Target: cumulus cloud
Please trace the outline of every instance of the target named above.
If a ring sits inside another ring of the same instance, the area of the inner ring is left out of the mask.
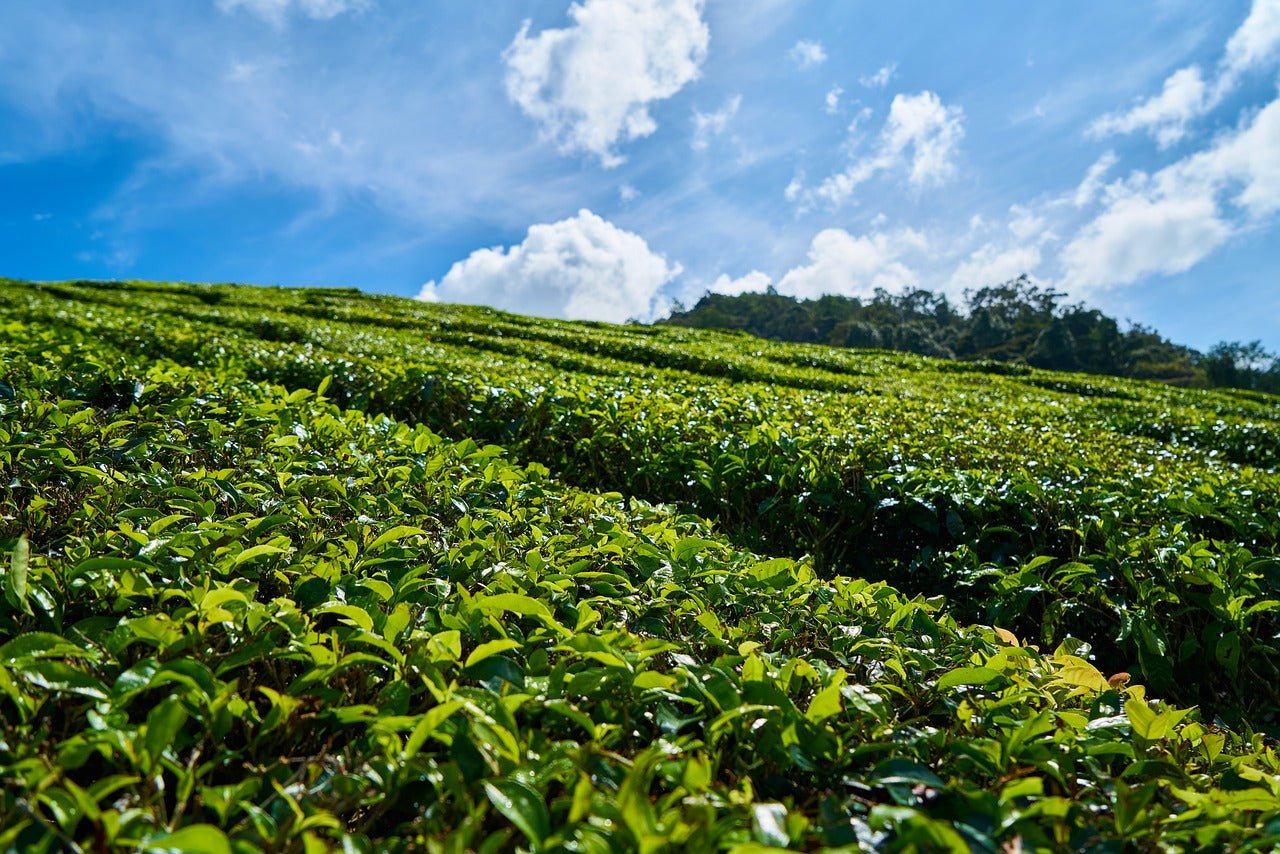
[[[754,271],[735,279],[725,274],[719,275],[708,289],[711,293],[727,295],[735,295],[743,293],[764,293],[770,286],[773,280],[766,274],[759,271]]]
[[[1138,130],[1147,130],[1163,149],[1185,138],[1189,123],[1210,110],[1219,97],[1205,80],[1200,69],[1194,66],[1178,70],[1167,78],[1160,93],[1140,102],[1127,111],[1105,115],[1093,122],[1087,131],[1090,136],[1097,138],[1115,134],[1128,134]]]
[[[921,233],[908,229],[894,233],[877,232],[869,235],[853,235],[843,229],[831,228],[820,232],[813,238],[808,253],[808,263],[788,271],[777,283],[777,291],[802,299],[811,299],[826,294],[863,297],[872,295],[877,287],[899,292],[918,283],[918,277],[904,261],[904,256],[927,249],[927,242]]]
[[[915,95],[898,94],[894,98],[874,152],[851,162],[846,169],[829,177],[813,190],[803,192],[797,187],[789,195],[789,199],[801,199],[806,206],[819,202],[835,207],[846,204],[860,185],[878,174],[901,168],[906,170],[910,185],[916,189],[947,182],[955,172],[955,153],[964,135],[962,109],[944,104],[936,93],[925,91]]]
[[[1064,284],[1080,293],[1125,284],[1153,274],[1176,274],[1190,269],[1244,228],[1257,225],[1280,210],[1280,159],[1274,156],[1280,148],[1280,101],[1275,99],[1237,129],[1218,138],[1210,147],[1177,161],[1151,175],[1139,172],[1105,187],[1103,210],[1082,228],[1063,250]]]
[[[698,77],[708,48],[709,31],[702,17],[703,0],[585,0],[570,7],[571,26],[532,34],[527,20],[503,56],[507,65],[506,87],[508,95],[565,152],[584,152],[598,157],[605,167],[617,166],[624,159],[613,151],[617,144],[650,135],[658,128],[649,107],[670,97]]]
[[[877,70],[874,74],[861,76],[859,80],[860,85],[866,88],[885,88],[895,74],[897,69],[897,63],[893,64],[884,66]]]
[[[1223,64],[1228,74],[1234,76],[1261,66],[1274,58],[1280,45],[1280,0],[1254,0],[1250,13],[1228,42]]]
[[[1038,267],[1042,259],[1041,249],[1035,245],[1025,245],[1003,248],[994,243],[987,243],[975,250],[963,261],[956,268],[943,289],[950,294],[959,295],[966,289],[975,289],[1011,280],[1025,273],[1030,273]]]
[[[282,26],[290,14],[295,12],[305,17],[317,20],[327,20],[349,11],[358,11],[368,7],[370,0],[217,0],[218,9],[230,13],[242,8],[251,13],[276,26]]]
[[[617,322],[653,314],[661,288],[681,273],[681,268],[650,249],[645,240],[584,209],[573,218],[530,227],[524,240],[518,245],[477,250],[467,258],[454,264],[440,281],[425,284],[418,297],[423,300],[482,304],[522,313],[563,318]]]
[[[821,43],[810,40],[800,40],[792,48],[789,55],[799,68],[806,69],[820,65],[827,60],[827,55]]]
[[[868,298],[879,288],[897,293],[918,285],[919,278],[908,262],[928,249],[928,239],[918,231],[906,229],[890,232],[877,230],[865,235],[854,235],[841,228],[828,228],[813,236],[807,252],[807,263],[793,267],[776,281],[758,269],[738,278],[721,275],[708,288],[709,292],[719,294],[762,293],[773,287],[779,293],[802,299],[812,299],[828,294]]]
[[[728,99],[722,107],[718,110],[707,113],[701,112],[695,109],[693,115],[694,131],[690,146],[695,150],[704,150],[709,147],[711,139],[723,133],[738,111],[741,103],[741,96],[735,95]]]
[[[957,107],[943,105],[935,93],[926,91],[914,96],[897,95],[893,100],[885,130],[886,147],[897,157],[912,151],[910,173],[911,183],[916,186],[945,182],[955,173],[953,157],[956,148],[964,133],[962,111]]]
[[[1219,217],[1213,198],[1191,194],[1181,198],[1137,193],[1114,200],[1107,209],[1085,227],[1063,251],[1063,260],[1068,270],[1065,282],[1070,289],[1087,292],[1105,286],[1127,284],[1151,274],[1174,274],[1190,269],[1228,239],[1231,233],[1231,227]]]

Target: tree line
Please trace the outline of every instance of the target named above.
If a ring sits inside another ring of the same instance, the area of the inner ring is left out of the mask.
[[[1267,351],[1260,342],[1221,342],[1205,353],[1169,341],[1150,328],[1136,323],[1123,328],[1117,320],[1081,303],[1064,303],[1065,294],[1040,286],[1025,275],[1001,284],[965,291],[960,305],[933,291],[918,288],[898,295],[878,288],[870,299],[830,295],[803,301],[769,290],[732,296],[708,293],[689,309],[677,303],[670,316],[658,323],[687,327],[738,330],[769,339],[844,347],[896,350],[943,358],[1021,363],[1042,368],[1158,380],[1184,386],[1226,387],[1280,393],[1280,357]]]

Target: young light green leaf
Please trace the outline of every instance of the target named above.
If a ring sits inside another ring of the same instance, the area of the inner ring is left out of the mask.
[[[536,599],[522,594],[502,593],[497,595],[477,596],[473,603],[474,607],[484,613],[511,613],[519,615],[535,617],[549,627],[566,636],[573,634],[556,621],[547,605]]]
[[[285,552],[285,549],[269,544],[258,544],[242,551],[233,559],[232,566],[238,566],[255,558],[267,555],[281,554]]]
[[[33,613],[28,600],[29,544],[25,535],[19,538],[10,556],[10,562],[9,571],[6,576],[5,595],[11,606],[17,608],[29,615]]]
[[[1157,718],[1156,712],[1144,701],[1135,697],[1131,697],[1125,702],[1124,707],[1125,714],[1129,721],[1135,734],[1145,739],[1152,740],[1161,736],[1153,734],[1153,727]]]
[[[232,854],[233,849],[227,836],[221,829],[209,824],[192,824],[170,833],[152,838],[143,843],[141,850],[150,854]]]
[[[846,680],[847,673],[842,669],[833,674],[829,683],[814,696],[806,712],[806,718],[817,723],[840,713],[843,708],[841,689]]]
[[[426,531],[419,527],[407,525],[400,525],[391,528],[375,539],[369,546],[367,550],[371,553],[376,552],[388,544],[402,540],[412,536],[419,536],[426,535]]]
[[[989,683],[1001,675],[999,671],[986,667],[968,666],[954,669],[946,673],[937,680],[936,686],[938,690],[943,691],[960,686],[983,686]]]
[[[469,668],[491,656],[509,650],[521,648],[520,642],[507,638],[487,642],[479,645],[469,654],[463,667]]]

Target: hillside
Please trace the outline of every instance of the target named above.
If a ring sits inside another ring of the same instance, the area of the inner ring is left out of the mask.
[[[1063,302],[1064,294],[1039,286],[1026,277],[966,292],[958,305],[944,294],[918,289],[896,295],[879,289],[869,298],[826,295],[813,299],[798,299],[772,291],[731,295],[707,293],[688,310],[678,305],[660,324],[693,328],[735,330],[775,340],[845,347],[886,349],[944,358],[999,361],[1048,369],[1158,380],[1184,386],[1224,387],[1280,393],[1280,358],[1266,351],[1260,342],[1220,342],[1204,354],[1169,341],[1151,329],[1138,325],[1125,326],[1093,307]]]
[[[1273,849],[1280,841],[1280,397],[966,361],[765,341],[735,332],[559,322],[339,290],[90,282],[42,284],[0,280],[0,709],[0,849],[249,850],[276,848],[613,851],[849,847],[867,850]]]

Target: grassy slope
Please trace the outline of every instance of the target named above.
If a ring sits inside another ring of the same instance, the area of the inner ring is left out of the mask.
[[[387,837],[572,847],[760,844],[1099,845],[1111,838],[1268,844],[1280,835],[1280,771],[1268,743],[1248,733],[1276,727],[1280,408],[1272,398],[766,342],[718,333],[558,323],[344,292],[177,286],[1,284],[0,541],[30,540],[31,591],[1,617],[0,707],[29,737],[0,741],[0,772],[17,783],[2,803],[10,840],[111,837],[128,845],[175,831],[246,843]],[[1103,677],[1128,669],[1138,687],[1116,691]],[[1146,697],[1200,707],[1186,716]]]

